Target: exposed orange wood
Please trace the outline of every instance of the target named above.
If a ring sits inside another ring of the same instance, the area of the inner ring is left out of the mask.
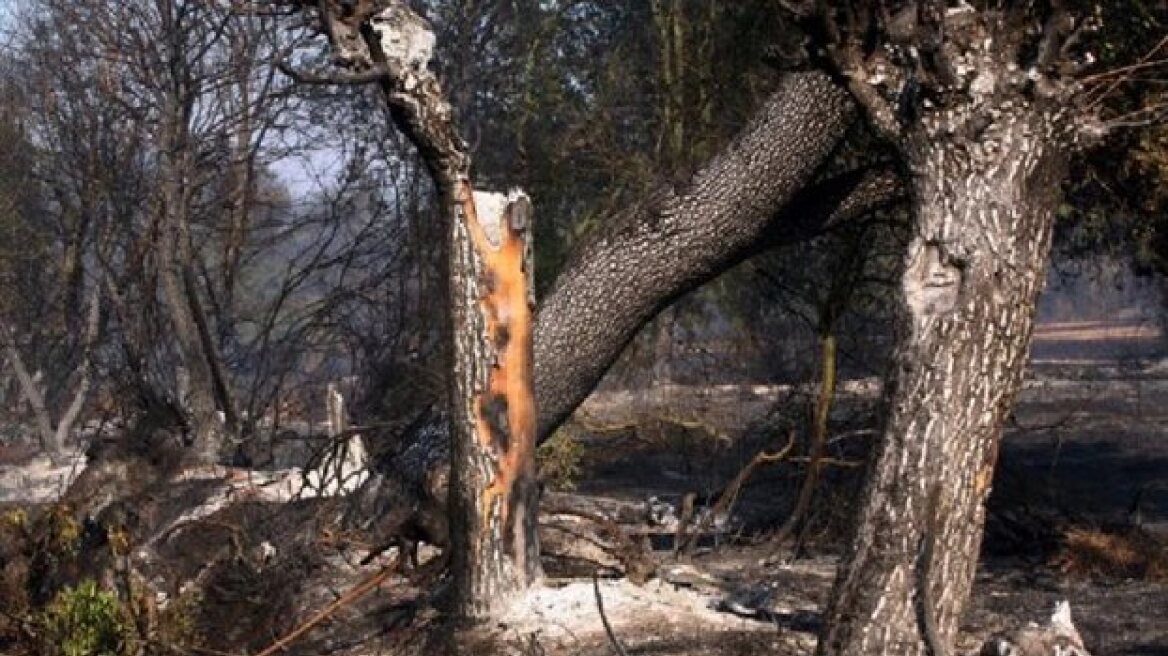
[[[534,477],[534,459],[536,418],[532,385],[532,309],[529,304],[528,274],[524,271],[526,247],[524,234],[516,232],[504,219],[498,247],[491,244],[478,217],[471,186],[463,182],[458,197],[472,242],[483,266],[480,308],[486,322],[488,337],[496,349],[497,360],[491,370],[487,389],[475,396],[476,427],[481,447],[493,453],[497,460],[493,479],[482,493],[482,525],[487,528],[497,500],[503,501],[498,511],[501,525],[506,527],[509,517],[509,499],[515,483],[525,476]],[[490,422],[489,407],[501,400],[506,402],[507,435],[497,435],[497,422]]]
[[[990,447],[985,460],[976,472],[974,482],[974,492],[977,498],[983,499],[991,488],[1000,444],[1000,434],[994,444]]]

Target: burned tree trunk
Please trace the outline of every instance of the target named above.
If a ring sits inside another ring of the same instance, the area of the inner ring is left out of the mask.
[[[1053,222],[1068,158],[1077,142],[1075,113],[1066,111],[1070,86],[1048,77],[1040,62],[1024,73],[1015,22],[998,13],[969,10],[933,18],[938,28],[944,22],[944,47],[920,64],[930,99],[917,120],[906,123],[868,84],[875,84],[858,53],[843,46],[834,52],[858,99],[866,105],[876,126],[899,147],[909,168],[916,225],[901,279],[901,332],[887,391],[888,407],[881,440],[876,446],[853,540],[844,557],[826,613],[819,654],[949,654],[971,586],[979,554],[984,514],[1003,426],[1022,379],[1039,291],[1042,287]],[[923,15],[921,28],[928,29],[930,17]]]
[[[528,587],[540,574],[536,525],[539,497],[534,458],[536,418],[532,385],[532,316],[534,304],[532,285],[530,203],[520,191],[509,195],[473,193],[466,187],[457,204],[458,220],[451,223],[451,290],[455,360],[451,404],[454,439],[451,475],[451,551],[458,613],[468,617],[490,617],[512,594]]]
[[[196,465],[213,465],[219,460],[224,440],[224,426],[218,419],[213,373],[209,354],[204,350],[192,306],[194,290],[184,283],[185,273],[191,264],[187,190],[183,188],[182,180],[188,167],[178,161],[187,157],[185,127],[178,125],[180,110],[169,105],[172,114],[167,133],[167,144],[173,144],[163,166],[159,206],[161,214],[157,246],[158,270],[162,295],[173,333],[177,355],[187,374],[186,397],[181,400],[193,433],[188,461]]]
[[[341,75],[322,77],[300,73],[285,66],[285,72],[302,82],[378,84],[396,124],[413,142],[434,181],[447,223],[450,303],[453,364],[449,404],[451,452],[450,483],[450,549],[454,583],[453,612],[468,618],[489,617],[504,606],[511,594],[527,587],[540,576],[537,528],[538,490],[534,463],[536,419],[532,382],[532,340],[534,301],[532,281],[530,202],[521,191],[503,195],[473,191],[469,150],[455,128],[452,109],[429,65],[435,38],[427,22],[402,3],[368,0],[347,6],[326,2],[319,4],[320,18],[338,60],[349,70]]]

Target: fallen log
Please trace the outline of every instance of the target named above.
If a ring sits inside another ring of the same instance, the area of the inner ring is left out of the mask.
[[[558,492],[546,492],[541,501],[540,529],[543,559],[550,570],[563,577],[588,577],[598,570],[624,576],[637,583],[643,583],[654,575],[657,565],[650,546],[643,532],[648,526],[645,504],[609,498]]]

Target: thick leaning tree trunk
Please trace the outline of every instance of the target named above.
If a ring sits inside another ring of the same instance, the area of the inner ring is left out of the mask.
[[[540,307],[535,336],[535,375],[541,439],[549,436],[588,395],[638,331],[673,301],[753,254],[761,240],[784,241],[770,232],[773,226],[795,238],[802,234],[800,223],[825,221],[837,211],[852,211],[845,202],[853,193],[885,203],[897,186],[891,177],[856,178],[834,204],[815,197],[791,203],[834,149],[855,116],[855,106],[841,88],[822,72],[788,73],[733,141],[682,185],[660,187],[646,201],[611,219],[575,251]],[[793,212],[781,211],[791,204]]]
[[[1007,24],[994,15],[976,19],[959,15],[965,22],[947,25],[945,55],[960,57],[964,67],[951,72],[956,90],[898,134],[882,125],[902,150],[909,168],[915,227],[899,289],[902,303],[901,331],[889,379],[883,435],[875,448],[854,538],[844,557],[825,616],[820,655],[948,654],[956,635],[978,561],[985,511],[1003,426],[1022,381],[1038,295],[1042,287],[1061,182],[1076,139],[1065,96],[1046,92],[1015,65],[1017,51],[1000,43]]]

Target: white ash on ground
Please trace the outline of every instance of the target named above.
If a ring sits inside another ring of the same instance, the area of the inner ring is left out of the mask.
[[[87,458],[81,451],[72,451],[66,453],[55,462],[46,455],[37,455],[27,462],[16,465],[0,465],[0,503],[42,504],[54,501],[60,497],[69,485],[86,466]]]
[[[718,590],[677,586],[657,579],[640,587],[624,579],[598,581],[605,615],[617,636],[628,635],[628,644],[643,642],[653,636],[693,630],[747,632],[779,635],[779,630],[773,623],[745,618],[717,610],[724,595]],[[592,643],[605,635],[592,581],[572,581],[561,584],[554,582],[534,587],[515,602],[511,609],[498,620],[499,628],[519,636],[536,634],[544,647],[569,647],[576,643]],[[814,634],[799,634],[810,650],[814,645]],[[784,634],[784,644],[794,634]]]

